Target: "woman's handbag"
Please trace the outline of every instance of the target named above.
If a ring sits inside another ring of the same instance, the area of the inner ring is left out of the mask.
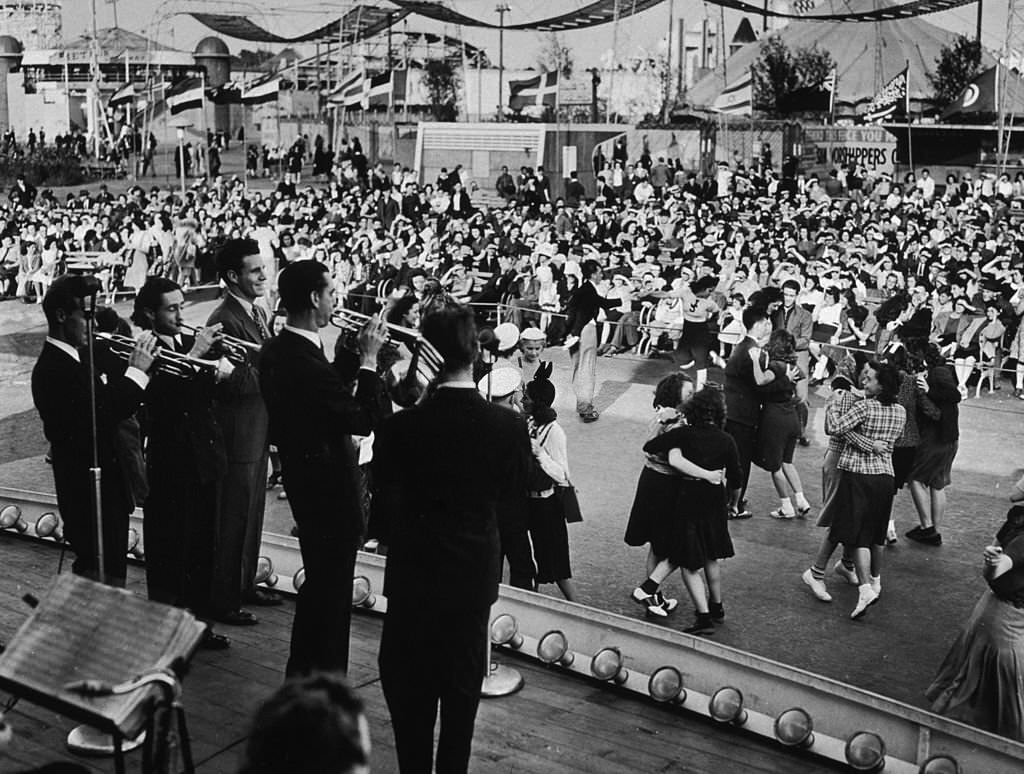
[[[567,486],[563,486],[559,485],[555,486],[555,496],[560,502],[566,523],[575,523],[582,522],[583,520],[576,489],[570,482]]]

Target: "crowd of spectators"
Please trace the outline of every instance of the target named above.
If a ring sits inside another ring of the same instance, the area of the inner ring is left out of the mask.
[[[612,158],[594,157],[601,171],[591,191],[572,172],[563,196],[556,196],[550,175],[541,167],[503,173],[484,188],[460,164],[423,183],[410,168],[370,163],[357,142],[343,142],[335,154],[318,137],[311,149],[301,137],[287,154],[291,162],[273,191],[255,191],[235,177],[196,182],[184,196],[170,188],[136,186],[117,196],[104,189],[58,197],[15,190],[4,205],[0,263],[6,294],[37,300],[69,254],[98,253],[109,263],[110,290],[138,288],[147,274],[163,274],[188,284],[212,275],[206,256],[225,238],[246,235],[258,240],[273,275],[289,262],[313,258],[331,265],[343,303],[366,309],[392,293],[421,299],[426,285],[438,283],[462,301],[504,305],[502,314],[520,327],[540,326],[554,343],[564,336],[559,315],[580,279],[581,261],[596,258],[605,270],[600,292],[622,303],[606,313],[601,354],[632,351],[655,356],[674,349],[683,329],[682,301],[663,292],[710,276],[721,312],[711,326],[725,350],[738,334],[738,311],[754,291],[793,280],[800,284],[798,303],[813,313],[817,380],[826,378],[840,346],[880,351],[892,330],[920,310],[931,311],[931,336],[957,364],[961,391],[987,373],[990,388],[1000,387],[999,368],[1015,364],[1021,349],[1019,323],[1024,307],[1024,235],[1012,204],[1024,180],[967,172],[938,186],[926,169],[901,179],[856,168],[833,171],[826,180],[798,172],[790,161],[779,175],[765,162],[720,164],[712,174],[690,173],[666,158],[623,158],[617,145]],[[312,161],[321,185],[302,184],[302,169]],[[1017,370],[1013,388],[1024,399],[1024,368]]]

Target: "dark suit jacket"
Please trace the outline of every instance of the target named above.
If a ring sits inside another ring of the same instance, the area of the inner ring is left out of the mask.
[[[354,398],[321,349],[305,338],[283,329],[280,334],[263,345],[260,366],[260,385],[269,416],[270,441],[278,446],[293,512],[304,534],[322,533],[353,540],[362,530],[356,455],[350,435],[369,436],[391,409],[379,377],[368,370],[360,369]],[[293,496],[293,486],[302,489]]]
[[[758,426],[761,406],[761,397],[757,389],[749,353],[751,348],[756,343],[748,336],[735,346],[726,365],[725,372],[725,394],[728,420],[736,423],[755,428]]]
[[[785,307],[780,307],[773,316],[773,329],[785,329],[792,333],[796,341],[796,351],[804,351],[808,349],[810,340],[813,333],[813,320],[811,312],[797,304],[795,304],[787,320]]]
[[[621,305],[621,299],[605,299],[599,296],[596,289],[590,281],[585,281],[573,293],[568,302],[566,312],[567,316],[566,325],[568,333],[578,337],[585,325],[596,318],[601,308],[611,309]]]
[[[459,605],[476,608],[489,606],[496,598],[501,569],[496,503],[524,491],[531,449],[524,423],[513,411],[489,403],[473,388],[441,388],[419,405],[396,414],[382,424],[375,440],[373,470],[374,494],[370,533],[389,545],[384,591],[389,600],[440,607]]]
[[[91,430],[88,369],[85,363],[77,363],[57,347],[46,343],[33,370],[31,382],[34,403],[42,419],[45,435],[51,446],[54,479],[58,503],[70,533],[71,522],[91,519],[92,479],[89,471],[91,464]],[[121,373],[109,373],[106,384],[96,381],[99,462],[102,476],[103,510],[128,514],[133,506],[130,491],[120,464],[115,437],[119,422],[132,416],[143,398],[143,389]]]
[[[268,415],[259,386],[259,352],[248,353],[244,363],[237,364],[230,378],[219,384],[215,394],[215,414],[223,433],[227,458],[233,463],[259,462],[266,455],[268,446]],[[229,294],[214,310],[207,322],[208,326],[220,323],[224,334],[255,343],[261,343],[260,331],[257,324],[234,297]]]

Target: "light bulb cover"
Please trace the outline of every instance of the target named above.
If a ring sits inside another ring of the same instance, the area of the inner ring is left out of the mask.
[[[618,647],[605,647],[598,651],[592,658],[590,666],[591,673],[600,680],[611,681],[621,684],[627,678],[621,677],[625,673],[628,678],[628,673],[623,667],[623,660],[621,652]]]
[[[352,604],[355,607],[373,608],[376,602],[376,598],[372,590],[371,581],[365,576],[357,576],[353,579]]]
[[[271,559],[264,556],[258,557],[254,581],[257,584],[266,583],[274,574],[274,566]]]
[[[133,527],[129,527],[127,537],[127,553],[131,553],[138,547],[140,540],[140,533]]]
[[[490,633],[492,644],[499,646],[506,645],[517,650],[522,647],[524,641],[522,635],[518,631],[518,624],[515,618],[507,612],[499,615],[491,622]]]
[[[775,739],[785,746],[792,747],[808,747],[813,744],[814,739],[813,730],[813,722],[809,714],[801,708],[793,707],[782,712],[776,719],[774,725]]]
[[[681,672],[673,666],[661,666],[651,674],[648,684],[648,694],[656,701],[666,703],[676,702],[681,703],[686,701],[686,693]]]
[[[14,528],[19,532],[24,533],[29,527],[22,517],[22,512],[19,506],[13,504],[9,504],[0,511],[0,529],[7,529]]]
[[[919,774],[961,774],[962,770],[957,760],[950,755],[946,754],[937,754],[930,757],[923,762],[919,770]]]
[[[305,581],[305,573],[304,568],[299,568],[294,575],[292,581],[294,589],[298,592],[301,588]]]
[[[856,771],[878,772],[884,767],[886,750],[884,741],[878,734],[867,731],[860,731],[851,735],[848,739],[845,746],[845,755],[848,765]]]
[[[62,525],[57,514],[51,511],[43,514],[37,520],[35,526],[35,531],[37,536],[42,538],[51,537],[58,542],[63,539]]]
[[[558,664],[562,666],[570,666],[574,660],[574,654],[569,650],[566,636],[561,630],[553,630],[544,634],[538,642],[537,653],[539,660],[546,664]]]
[[[709,713],[713,719],[719,722],[742,726],[747,721],[747,714],[743,706],[743,693],[738,689],[730,686],[726,686],[717,690],[709,700]]]

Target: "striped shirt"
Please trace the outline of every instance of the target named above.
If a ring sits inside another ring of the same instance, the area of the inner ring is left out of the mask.
[[[842,436],[845,443],[841,451],[837,467],[841,470],[864,475],[893,475],[892,451],[896,441],[902,433],[906,422],[906,410],[897,403],[888,406],[871,397],[857,402],[844,413],[839,414],[831,403],[826,409],[826,420],[832,430],[832,434]],[[880,455],[874,448],[875,441],[882,441],[887,448]]]

